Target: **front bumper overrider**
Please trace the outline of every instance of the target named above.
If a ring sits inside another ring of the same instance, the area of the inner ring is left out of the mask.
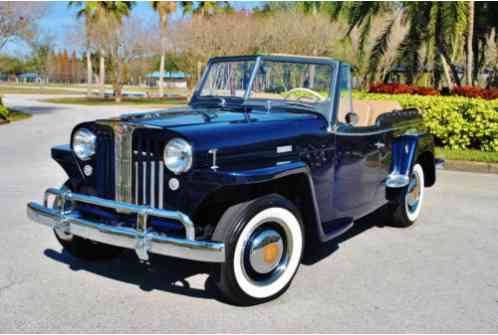
[[[181,212],[147,207],[75,193],[67,190],[50,188],[45,191],[44,201],[43,205],[33,202],[27,204],[27,215],[33,221],[50,227],[60,232],[111,245],[135,250],[140,260],[148,261],[150,253],[198,261],[220,263],[225,261],[224,243],[196,240],[194,225],[188,216]],[[115,210],[121,213],[137,214],[136,228],[112,225],[87,220],[82,218],[78,211],[73,209],[74,203],[83,203]],[[149,217],[175,220],[184,225],[186,238],[182,239],[151,231],[147,226]],[[50,195],[56,197],[59,201],[57,208],[49,208],[48,204]]]

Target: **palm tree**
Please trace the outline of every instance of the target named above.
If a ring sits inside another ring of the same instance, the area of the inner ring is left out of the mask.
[[[214,15],[218,13],[233,13],[234,9],[229,1],[203,1],[195,2],[185,1],[181,1],[180,4],[184,16],[189,15],[197,15],[207,17]]]
[[[407,81],[410,83],[414,81],[421,65],[420,53],[425,47],[426,51],[426,64],[429,57],[433,62],[433,69],[436,70],[436,65],[441,63],[449,87],[453,88],[454,84],[460,85],[460,79],[452,55],[456,54],[459,48],[458,42],[467,25],[466,4],[457,2],[444,3],[436,2],[403,2],[396,4],[381,2],[350,2],[339,6],[334,15],[344,14],[349,24],[348,36],[354,28],[360,28],[360,55],[364,49],[365,42],[370,34],[372,19],[379,14],[391,13],[393,17],[388,23],[382,33],[376,40],[369,57],[368,66],[369,80],[372,81],[375,77],[379,63],[387,48],[397,20],[408,25],[408,31],[401,43],[398,52],[397,63],[407,65]]]
[[[121,27],[123,18],[129,15],[135,3],[131,1],[98,1],[98,14],[97,19],[104,19],[109,18],[115,23]],[[100,54],[100,95],[104,97],[105,91],[105,51],[103,47],[101,47]]]
[[[180,1],[179,3],[182,9],[182,12],[183,16],[191,15],[193,13],[194,7],[194,3],[190,1]]]
[[[165,69],[165,51],[164,40],[168,27],[168,19],[171,14],[176,11],[176,2],[152,1],[152,6],[154,10],[158,13],[160,21],[161,47],[161,52],[159,82],[159,94],[161,97],[164,95],[163,80],[163,76]]]
[[[96,20],[97,6],[97,2],[85,2],[84,4],[80,1],[71,1],[68,3],[68,7],[79,7],[84,6],[76,14],[77,18],[84,18],[85,22],[86,44],[86,52],[87,74],[87,96],[91,96],[92,75],[93,77],[92,68],[91,56],[90,45],[90,38],[92,27]]]
[[[472,67],[473,63],[473,45],[474,23],[474,16],[475,10],[474,1],[468,1],[468,19],[467,42],[466,69],[466,73],[467,85],[473,85],[473,71]]]
[[[87,94],[90,95],[92,76],[92,69],[90,49],[90,37],[93,27],[108,17],[110,17],[120,25],[124,16],[128,16],[135,3],[128,1],[90,1],[86,2],[78,1],[70,1],[68,5],[70,7],[82,7],[77,13],[78,18],[84,17],[85,19],[86,40],[87,48],[86,54],[87,66]],[[100,93],[103,97],[105,86],[105,55],[104,48],[100,47],[100,71],[99,80],[100,78],[99,89]]]

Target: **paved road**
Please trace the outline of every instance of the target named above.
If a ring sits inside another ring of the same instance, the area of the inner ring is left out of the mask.
[[[36,114],[32,119],[0,127],[0,331],[141,331],[258,332],[411,331],[498,331],[498,175],[491,175],[444,171],[439,173],[436,187],[428,190],[419,224],[406,230],[378,226],[383,223],[375,216],[361,220],[354,231],[343,238],[325,245],[307,257],[290,290],[278,300],[250,308],[233,307],[217,300],[205,265],[156,256],[152,268],[143,267],[130,252],[111,262],[94,264],[80,261],[63,252],[50,231],[44,227],[29,222],[25,215],[25,202],[41,198],[44,188],[61,184],[65,178],[61,170],[48,156],[51,145],[67,142],[71,127],[79,121],[118,114],[119,107],[68,107],[34,102],[24,97],[7,97],[6,104],[22,109],[28,107]]]

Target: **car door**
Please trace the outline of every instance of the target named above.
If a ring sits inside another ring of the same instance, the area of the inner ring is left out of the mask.
[[[355,219],[362,216],[375,209],[377,205],[376,194],[380,184],[385,178],[385,171],[381,163],[384,150],[383,132],[374,124],[374,120],[370,120],[370,112],[368,104],[353,102],[351,95],[351,80],[349,68],[345,67],[341,69],[340,95],[335,126],[331,136],[335,136],[335,146],[334,179],[332,187],[333,203],[336,218],[351,217]],[[354,113],[357,118],[356,122],[352,122],[350,113]]]

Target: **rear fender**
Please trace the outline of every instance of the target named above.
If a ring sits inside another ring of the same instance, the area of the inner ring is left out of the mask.
[[[432,136],[428,134],[414,134],[412,135],[402,135],[394,140],[392,146],[392,157],[390,169],[390,172],[386,180],[386,187],[389,189],[400,189],[407,186],[409,182],[409,177],[411,174],[413,167],[422,155],[426,155],[428,154],[433,158],[434,145]]]

